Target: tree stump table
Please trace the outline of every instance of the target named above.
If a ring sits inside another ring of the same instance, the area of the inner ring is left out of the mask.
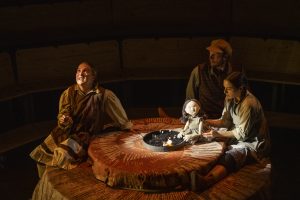
[[[93,164],[92,169],[96,178],[104,182],[109,186],[114,187],[132,189],[146,191],[172,190],[183,189],[189,186],[190,180],[190,172],[196,170],[205,175],[213,166],[225,148],[223,142],[197,143],[193,145],[187,145],[174,151],[162,152],[157,152],[146,148],[143,142],[143,136],[148,133],[154,131],[181,128],[184,126],[178,119],[166,118],[145,118],[147,119],[133,120],[133,131],[119,131],[101,135],[92,140],[88,152]]]
[[[100,200],[104,199],[111,200],[119,199],[128,200],[146,199],[177,200],[192,200],[197,199],[202,200],[213,200],[217,199],[232,200],[270,200],[270,176],[271,164],[255,164],[247,165],[238,171],[229,175],[210,188],[200,193],[193,192],[188,189],[182,190],[177,190],[181,184],[185,184],[190,170],[197,169],[205,173],[212,167],[215,161],[222,151],[223,147],[221,144],[215,142],[206,144],[199,144],[191,146],[187,146],[182,149],[172,152],[152,152],[144,147],[141,143],[141,139],[144,133],[160,129],[178,128],[183,126],[178,120],[172,119],[152,118],[134,121],[134,132],[117,132],[110,134],[101,135],[93,140],[89,149],[89,153],[92,154],[93,164],[85,162],[76,168],[69,170],[60,169],[55,167],[48,167],[36,186],[32,196],[32,200]],[[172,190],[164,192],[150,193],[139,190],[152,191],[163,188]],[[116,188],[117,187],[131,187],[132,190]],[[131,180],[126,179],[130,176]],[[121,177],[119,180],[115,178]]]

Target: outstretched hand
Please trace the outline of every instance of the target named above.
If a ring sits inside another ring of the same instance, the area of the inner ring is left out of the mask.
[[[184,133],[182,131],[177,134],[177,138],[181,138],[184,137]]]
[[[208,139],[212,139],[219,136],[220,134],[215,130],[211,130],[207,132],[204,132],[203,131],[202,136]]]

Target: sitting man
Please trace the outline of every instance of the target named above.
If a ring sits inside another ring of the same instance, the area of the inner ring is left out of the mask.
[[[114,126],[120,129],[131,129],[132,124],[128,119],[126,114],[118,98],[112,91],[100,87],[98,83],[97,73],[94,67],[90,64],[86,62],[81,62],[78,67],[76,74],[76,84],[69,87],[62,93],[59,103],[58,124],[51,132],[49,136],[45,139],[43,143],[38,146],[32,151],[30,155],[37,163],[39,176],[41,177],[45,170],[46,166],[55,166],[66,169],[71,169],[75,167],[87,157],[87,148],[91,137],[97,133],[103,131],[104,127],[104,114],[106,113],[114,122]]]

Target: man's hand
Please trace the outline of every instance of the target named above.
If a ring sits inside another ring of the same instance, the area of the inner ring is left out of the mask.
[[[91,138],[89,133],[87,132],[80,132],[76,135],[79,137],[80,141],[88,145],[90,141]]]
[[[62,115],[58,120],[60,124],[66,126],[73,123],[73,121],[71,117],[67,115]]]

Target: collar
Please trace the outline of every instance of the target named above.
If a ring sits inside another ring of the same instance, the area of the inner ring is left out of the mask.
[[[94,88],[93,88],[87,93],[85,94],[96,93],[96,94],[100,93],[100,88],[98,87],[100,87],[97,83]],[[79,84],[75,84],[75,90],[76,90],[81,94],[85,95],[80,89],[78,85]]]

